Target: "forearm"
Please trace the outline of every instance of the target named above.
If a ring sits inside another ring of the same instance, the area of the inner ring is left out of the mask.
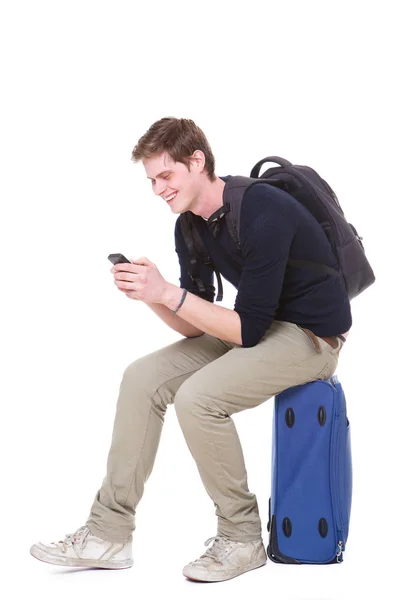
[[[193,337],[202,335],[204,332],[193,325],[186,321],[176,314],[172,313],[172,311],[163,304],[155,303],[146,303],[149,308],[156,314],[170,327],[174,330],[186,337]],[[174,309],[177,307],[175,305]]]
[[[200,330],[215,337],[241,345],[242,345],[241,325],[241,320],[239,315],[236,311],[222,307],[216,305],[188,292],[182,305],[179,309],[179,314],[180,318]],[[182,289],[172,284],[168,284],[162,302],[164,306],[171,310],[176,309],[182,297]]]

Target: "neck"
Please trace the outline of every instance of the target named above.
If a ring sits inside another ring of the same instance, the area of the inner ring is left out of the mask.
[[[223,191],[226,184],[222,179],[218,178],[211,183],[207,178],[207,182],[197,198],[194,206],[190,210],[195,214],[207,219],[216,211],[223,206]]]

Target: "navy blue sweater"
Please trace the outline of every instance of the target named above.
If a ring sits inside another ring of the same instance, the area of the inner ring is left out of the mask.
[[[193,215],[205,246],[216,269],[238,290],[234,309],[240,316],[243,348],[255,346],[263,336],[273,320],[288,321],[309,329],[321,337],[343,334],[350,329],[352,322],[349,298],[342,277],[328,274],[320,274],[306,267],[294,267],[287,264],[288,258],[318,262],[338,269],[337,262],[325,233],[317,221],[306,208],[284,191],[265,184],[259,184],[250,189],[243,199],[239,235],[241,250],[237,249],[227,227],[225,217],[219,219],[219,231],[213,234],[210,226],[212,217],[207,221],[197,215]],[[175,228],[175,246],[181,268],[180,287],[210,302],[214,301],[215,293],[213,268],[208,265],[201,265],[200,274],[207,293],[200,293],[188,274],[189,254],[183,239],[178,217]],[[225,182],[228,177],[221,177]]]

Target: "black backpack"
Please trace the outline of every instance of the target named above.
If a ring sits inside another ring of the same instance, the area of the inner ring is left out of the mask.
[[[375,282],[375,275],[366,257],[362,240],[353,225],[346,220],[337,198],[330,186],[312,168],[305,166],[293,165],[288,161],[279,157],[273,156],[261,160],[254,166],[249,177],[236,176],[227,178],[223,196],[223,207],[212,216],[219,218],[225,216],[228,230],[238,249],[240,249],[240,242],[239,238],[241,206],[245,193],[255,184],[266,183],[284,190],[306,207],[321,225],[330,243],[339,266],[338,271],[328,266],[316,262],[288,259],[288,265],[300,267],[305,266],[321,273],[327,273],[343,276],[350,301]],[[198,232],[195,221],[198,217],[189,211],[179,215],[182,234],[189,251],[190,259],[189,275],[197,285],[199,292],[205,292],[205,287],[199,276],[199,261],[212,266],[212,262]],[[259,176],[260,169],[265,162],[274,162],[280,166],[269,169]],[[222,300],[222,284],[219,272],[214,268],[218,281],[218,293],[216,301]]]

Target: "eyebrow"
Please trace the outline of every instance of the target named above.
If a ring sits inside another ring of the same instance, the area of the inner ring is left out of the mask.
[[[172,171],[168,170],[166,170],[164,171],[163,172],[158,174],[155,178],[156,178],[160,177],[165,174]],[[155,179],[151,177],[150,177],[146,177],[149,179]]]

